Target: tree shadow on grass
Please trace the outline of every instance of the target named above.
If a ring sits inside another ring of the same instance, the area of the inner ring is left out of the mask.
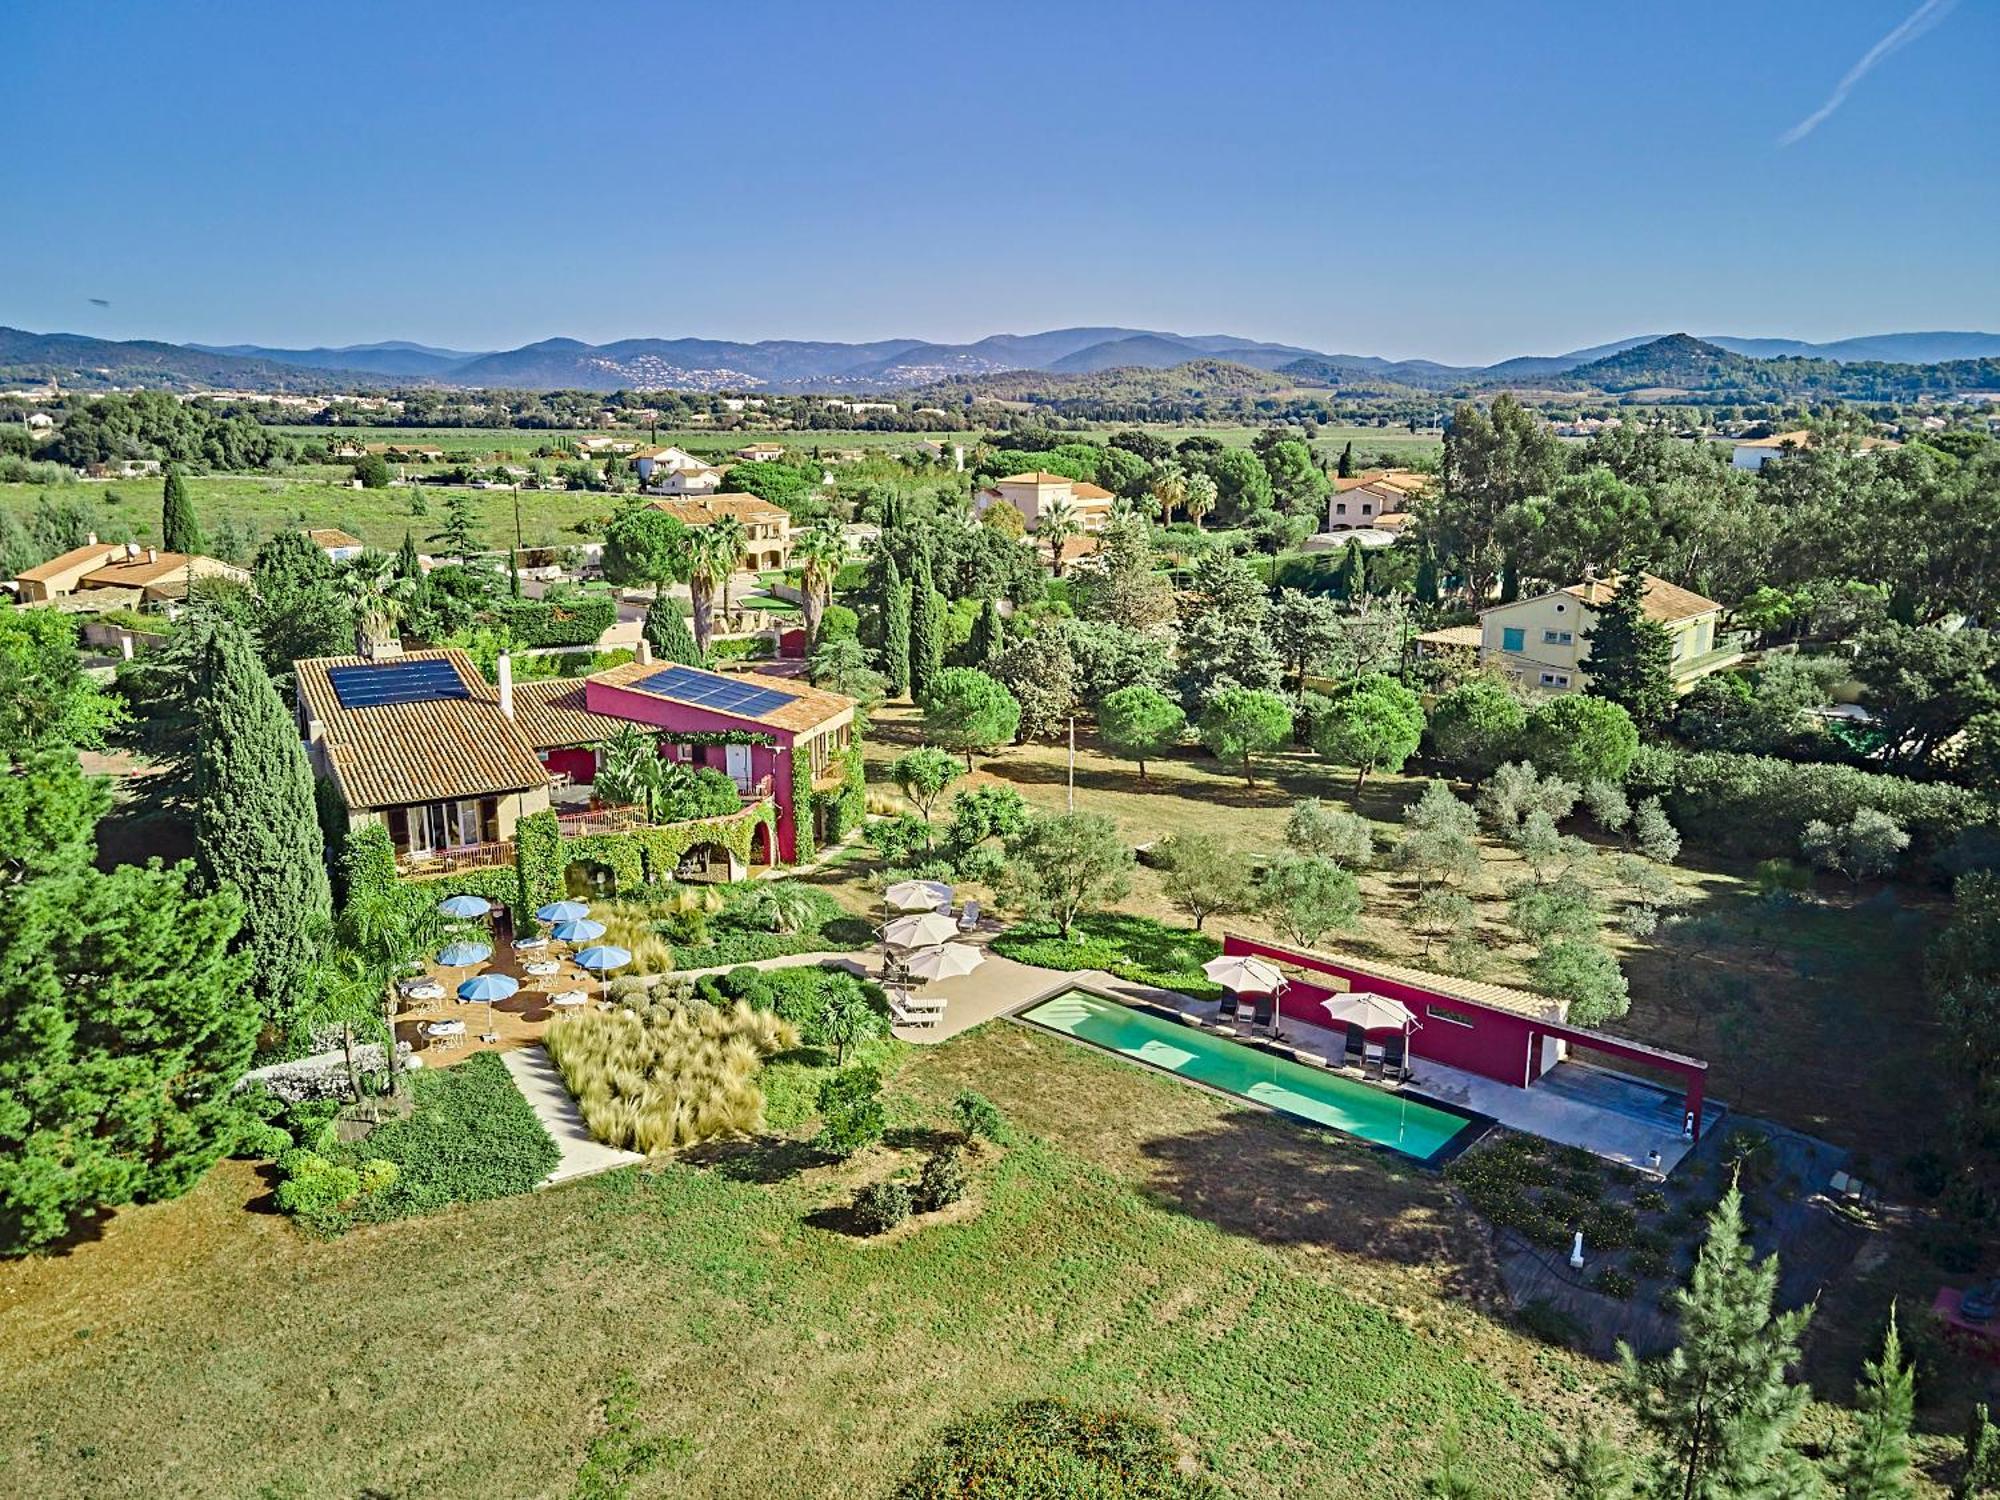
[[[803,1222],[809,1227],[855,1239],[866,1239],[871,1237],[852,1204],[848,1202],[824,1206],[804,1216]]]
[[[956,1131],[941,1130],[923,1125],[890,1126],[883,1134],[883,1144],[891,1149],[929,1153],[946,1146],[965,1144],[963,1137]]]
[[[1079,790],[1121,793],[1152,793],[1185,797],[1197,789],[1201,800],[1234,807],[1261,808],[1287,806],[1296,798],[1260,769],[1259,780],[1247,785],[1239,778],[1229,778],[1220,771],[1193,790],[1186,785],[1155,780],[1141,783],[1134,772],[1117,771],[1078,763],[1074,779]],[[999,760],[983,768],[999,779],[1017,784],[1062,785],[1069,780],[1066,766],[1025,760],[1013,761]]]
[[[718,1141],[692,1147],[681,1153],[682,1162],[705,1168],[728,1180],[769,1186],[790,1180],[812,1168],[826,1163],[827,1158],[809,1142],[780,1136],[763,1136],[742,1140]]]
[[[1450,1296],[1481,1301],[1496,1292],[1485,1233],[1434,1172],[1388,1153],[1257,1111],[1243,1110],[1225,1114],[1212,1128],[1149,1139],[1138,1148],[1148,1167],[1141,1190],[1160,1207],[1206,1220],[1228,1232],[1275,1245],[1310,1246],[1420,1270]]]

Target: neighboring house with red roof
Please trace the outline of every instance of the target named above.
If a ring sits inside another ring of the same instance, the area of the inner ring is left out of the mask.
[[[1480,613],[1479,657],[1483,664],[1496,664],[1529,687],[1555,694],[1582,691],[1588,684],[1589,633],[1595,628],[1599,609],[1613,596],[1620,580],[1614,575],[1493,607]],[[1672,672],[1675,691],[1684,691],[1700,678],[1743,659],[1741,647],[1721,632],[1723,606],[1715,601],[1647,573],[1643,612],[1666,630],[1673,647]]]

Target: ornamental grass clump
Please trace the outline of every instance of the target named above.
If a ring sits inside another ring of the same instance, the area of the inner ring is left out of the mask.
[[[751,1134],[763,1126],[764,1099],[759,1080],[763,1060],[798,1047],[798,1030],[779,1016],[740,1004],[728,1007],[658,1003],[641,1007],[563,1017],[551,1024],[544,1041],[595,1138],[609,1145],[652,1154],[723,1136]]]

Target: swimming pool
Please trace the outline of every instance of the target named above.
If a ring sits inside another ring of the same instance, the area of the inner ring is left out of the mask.
[[[1085,990],[1071,990],[1037,1003],[1019,1014],[1022,1020],[1172,1074],[1315,1124],[1332,1127],[1369,1143],[1435,1166],[1469,1144],[1479,1120],[1209,1034]]]

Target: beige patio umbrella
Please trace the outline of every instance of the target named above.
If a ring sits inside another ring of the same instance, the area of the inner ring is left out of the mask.
[[[886,925],[882,934],[885,944],[892,948],[911,949],[927,948],[946,943],[958,934],[958,925],[954,919],[934,912],[897,918]]]
[[[1284,982],[1283,973],[1269,962],[1254,957],[1226,954],[1203,964],[1203,971],[1207,977],[1233,993],[1265,994],[1274,993]]]
[[[1333,1020],[1343,1024],[1358,1025],[1364,1030],[1406,1029],[1418,1023],[1414,1013],[1402,1002],[1370,992],[1361,991],[1335,995],[1322,1002],[1322,1006]]]
[[[952,901],[955,889],[949,884],[933,880],[906,880],[890,886],[885,891],[885,900],[890,909],[899,912],[933,912]]]
[[[956,943],[948,943],[927,948],[913,955],[905,965],[910,976],[928,981],[962,976],[971,972],[984,962],[985,954],[980,950]]]

